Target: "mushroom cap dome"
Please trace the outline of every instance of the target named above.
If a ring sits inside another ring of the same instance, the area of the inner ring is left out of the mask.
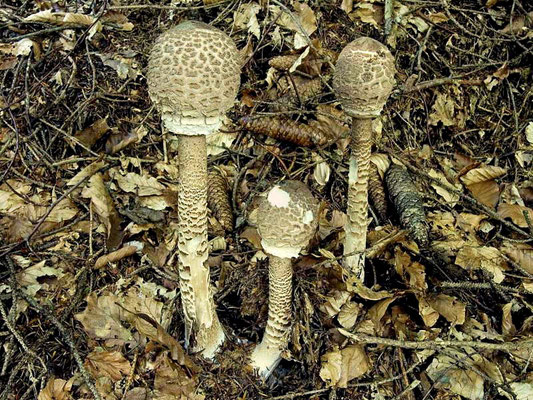
[[[301,182],[288,180],[279,183],[263,194],[258,207],[258,214],[257,227],[262,240],[262,246],[267,253],[284,258],[298,257],[301,250],[306,247],[316,231],[318,223],[318,202],[313,196],[308,187]]]
[[[333,87],[345,111],[351,116],[357,118],[374,118],[380,114],[391,92],[395,82],[394,77],[395,71],[394,58],[386,46],[370,37],[361,37],[349,43],[341,52],[337,61],[333,81]]]
[[[234,103],[240,84],[240,55],[233,40],[223,32],[207,24],[196,21],[186,21],[161,34],[156,40],[149,57],[147,76],[149,93],[153,102],[160,112],[166,128],[172,132],[193,135],[208,134],[218,129],[222,117]]]

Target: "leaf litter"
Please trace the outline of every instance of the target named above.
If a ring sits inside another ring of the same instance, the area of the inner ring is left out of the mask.
[[[38,2],[4,8],[0,17],[6,28],[0,40],[2,85],[0,137],[0,334],[0,398],[81,399],[99,397],[108,399],[331,398],[371,397],[529,399],[533,394],[530,346],[508,347],[531,338],[533,281],[533,180],[530,169],[533,158],[533,117],[531,105],[531,6],[526,2],[403,2],[345,1],[232,2],[201,0],[102,6],[91,2],[57,4]],[[160,121],[148,97],[144,75],[150,45],[159,33],[183,19],[200,19],[230,33],[243,53],[243,82],[238,100],[219,133],[210,138],[209,167],[224,171],[231,213],[210,210],[211,265],[219,314],[231,337],[214,365],[182,349],[183,323],[175,269],[177,172],[173,137],[162,135]],[[364,34],[385,42],[395,54],[398,85],[382,116],[374,122],[376,179],[382,180],[391,162],[406,166],[423,201],[430,239],[428,248],[420,248],[400,227],[398,215],[390,202],[384,218],[369,214],[367,281],[347,280],[341,266],[350,121],[331,92],[331,77],[337,54],[351,40]],[[271,184],[287,178],[305,181],[321,201],[319,232],[307,254],[295,262],[293,322],[290,345],[271,381],[265,384],[255,377],[245,361],[267,323],[268,273],[257,230],[253,226],[254,197]],[[63,330],[24,299],[25,295],[53,312]],[[264,127],[255,133],[238,123],[243,118],[262,119]],[[224,231],[229,214],[233,213],[235,228]],[[280,120],[294,128],[283,137]],[[81,357],[78,364],[70,343]]]

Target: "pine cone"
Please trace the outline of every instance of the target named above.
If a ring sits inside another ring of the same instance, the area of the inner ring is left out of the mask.
[[[413,239],[422,247],[427,247],[429,243],[427,224],[426,222],[422,199],[407,170],[400,166],[396,165],[391,165],[386,173],[385,178],[390,198],[399,216],[401,225],[408,230]]]
[[[217,170],[215,169],[209,172],[208,181],[208,205],[215,217],[220,223],[223,228],[226,232],[231,232],[233,229],[233,217],[226,178]]]
[[[377,167],[371,162],[370,165],[370,172],[369,176],[368,187],[369,197],[381,221],[387,221],[387,201],[385,193],[385,189],[384,184],[379,174]]]
[[[297,54],[293,54],[295,55],[288,55],[276,56],[270,59],[269,61],[269,65],[279,71],[285,71],[289,70],[294,63],[299,57],[301,55]]]
[[[251,117],[247,116],[240,119],[241,125],[246,129],[254,133],[267,135],[276,139],[293,143],[298,145],[307,147],[320,146],[324,145],[329,142],[330,138],[322,131],[318,129],[292,120],[287,118],[265,117],[252,119]]]

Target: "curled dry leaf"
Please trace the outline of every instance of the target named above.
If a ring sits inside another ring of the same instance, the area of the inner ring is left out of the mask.
[[[498,207],[497,213],[503,218],[510,218],[513,222],[515,224],[523,228],[527,228],[528,224],[526,218],[524,214],[525,213],[529,216],[529,220],[533,225],[533,210],[530,208],[516,204],[500,203]]]
[[[139,142],[148,133],[148,129],[143,125],[142,125],[133,130],[128,130],[124,132],[119,132],[111,134],[106,142],[105,147],[107,154],[114,154],[125,148],[131,144]]]
[[[395,257],[392,261],[399,275],[402,276],[410,288],[419,291],[425,291],[428,287],[426,280],[425,266],[417,262],[413,262],[409,254],[401,250],[400,247],[395,247]]]
[[[506,242],[502,248],[502,252],[522,268],[528,273],[533,275],[533,246],[525,244],[519,244]]]
[[[319,231],[318,231],[320,239],[322,240],[331,234],[334,230],[340,230],[346,223],[346,214],[338,210],[334,210],[329,213],[328,209],[324,207],[320,213],[319,220]],[[331,216],[328,219],[328,214]]]
[[[380,153],[372,153],[370,160],[376,167],[380,177],[383,179],[387,170],[389,169],[391,162],[389,157],[388,154]]]
[[[109,248],[115,248],[120,243],[122,236],[120,229],[121,218],[116,210],[112,199],[107,190],[101,173],[96,173],[90,178],[87,186],[83,190],[81,195],[85,198],[90,198],[95,211],[106,228]]]
[[[107,376],[114,382],[120,380],[123,376],[127,376],[130,372],[131,366],[128,360],[118,351],[103,351],[99,348],[97,348],[87,355],[84,365],[94,378],[98,378],[102,376]]]
[[[105,117],[96,121],[86,128],[81,131],[77,132],[74,136],[77,140],[85,146],[91,148],[110,128],[107,122],[107,117]]]
[[[261,6],[257,2],[247,3],[241,4],[238,8],[234,13],[233,26],[238,29],[246,29],[249,33],[253,35],[259,40],[261,37],[261,32],[259,23],[257,17],[257,13],[261,10]]]
[[[141,175],[133,172],[122,175],[115,169],[110,170],[110,174],[117,183],[120,188],[125,192],[134,193],[139,196],[145,196],[162,195],[166,187],[155,178],[148,175]]]
[[[44,389],[42,389],[37,398],[37,400],[70,400],[72,397],[70,393],[72,386],[74,382],[74,377],[66,381],[62,379],[56,379],[53,375],[48,381]]]
[[[441,186],[435,183],[431,183],[431,185],[438,195],[440,195],[451,207],[455,207],[456,204],[459,199],[459,195],[455,193],[450,192]],[[461,191],[462,188],[460,184],[456,183],[453,185],[448,181],[445,175],[441,172],[434,169],[430,169],[428,173],[431,177],[443,183],[444,186],[454,186],[456,190]]]
[[[425,325],[428,327],[433,327],[437,322],[440,316],[440,315],[429,303],[424,295],[417,295],[418,304],[418,308],[419,314],[423,320]]]
[[[504,168],[496,166],[483,166],[485,167],[476,168],[469,171],[459,179],[466,185],[470,185],[488,181],[501,177],[507,173],[507,170]]]
[[[317,164],[314,169],[313,176],[315,180],[318,184],[319,186],[323,186],[326,185],[329,180],[330,176],[331,168],[330,168],[328,163],[324,161],[320,158],[320,160]]]
[[[320,376],[324,382],[331,386],[342,388],[346,388],[349,381],[365,374],[369,371],[371,364],[366,353],[361,345],[350,345],[341,350],[336,349],[327,353],[321,357],[322,365],[321,364]]]
[[[469,189],[474,197],[483,204],[494,209],[499,199],[500,191],[499,185],[493,180],[506,174],[506,169],[495,166],[483,166],[485,167],[476,168],[469,171],[464,175],[460,179]]]
[[[340,311],[343,305],[348,301],[350,297],[350,293],[346,291],[334,290],[331,294],[327,296],[324,303],[320,306],[320,310],[326,313],[329,317],[333,317],[337,315]]]
[[[512,336],[516,334],[516,328],[513,322],[512,318],[512,314],[513,302],[509,302],[502,307],[502,334],[506,336]]]
[[[90,177],[107,165],[104,161],[97,161],[90,164],[84,168],[67,182],[67,186],[73,186],[78,184],[87,177]]]
[[[428,296],[426,299],[429,305],[448,321],[452,324],[457,325],[461,325],[465,322],[466,314],[466,305],[460,301],[455,297],[443,294],[439,294],[435,296]]]
[[[352,329],[356,322],[358,317],[362,310],[362,306],[361,305],[351,301],[349,301],[343,305],[339,313],[338,314],[337,319],[339,323],[343,328],[348,329]]]
[[[459,251],[456,257],[455,264],[460,266],[467,270],[483,270],[489,274],[489,275],[495,283],[500,283],[503,281],[504,277],[503,271],[507,269],[507,264],[505,260],[502,256],[499,250],[493,247],[482,247],[464,246]]]

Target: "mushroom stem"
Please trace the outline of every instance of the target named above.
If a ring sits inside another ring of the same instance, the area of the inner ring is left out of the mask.
[[[257,369],[260,375],[267,378],[276,367],[281,359],[281,352],[287,348],[290,329],[292,296],[292,263],[290,258],[285,258],[269,255],[269,308],[267,324],[264,335],[261,342],[254,350],[251,357],[253,367]]]
[[[206,139],[204,135],[198,136],[180,135],[178,145],[178,163],[180,187],[178,194],[178,211],[179,215],[178,230],[178,267],[179,271],[181,296],[185,318],[185,343],[188,347],[191,331],[195,334],[196,344],[195,348],[202,351],[202,355],[207,358],[212,358],[217,350],[224,340],[224,333],[215,311],[212,292],[210,286],[209,268],[207,264],[208,252],[207,221],[207,162]]]
[[[347,219],[345,230],[344,254],[357,253],[346,257],[345,264],[352,274],[358,277],[359,279],[364,280],[364,270],[366,242],[367,223],[368,203],[368,181],[370,165],[370,159],[372,140],[372,119],[368,118],[364,119],[356,118],[352,118],[351,143],[351,154],[349,167]]]

